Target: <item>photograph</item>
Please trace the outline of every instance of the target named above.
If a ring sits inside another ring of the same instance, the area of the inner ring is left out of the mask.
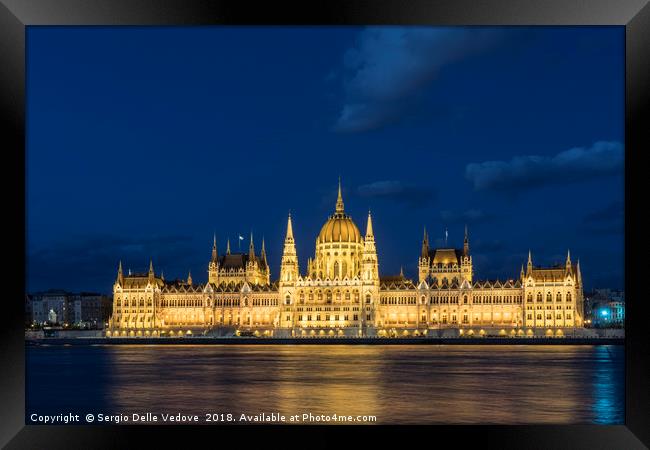
[[[70,425],[626,425],[625,288],[626,32],[624,26],[433,26],[419,25],[309,26],[32,26],[25,30],[25,425]]]

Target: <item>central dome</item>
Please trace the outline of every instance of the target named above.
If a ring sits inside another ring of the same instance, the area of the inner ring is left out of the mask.
[[[345,214],[341,191],[340,181],[339,180],[338,198],[336,204],[336,210],[334,215],[330,216],[322,228],[317,239],[317,243],[340,242],[348,242],[361,243],[361,235],[358,228],[351,218],[351,217]]]
[[[318,237],[318,243],[337,242],[353,242],[357,243],[361,242],[361,235],[358,228],[349,216],[337,213],[329,218],[322,228]]]

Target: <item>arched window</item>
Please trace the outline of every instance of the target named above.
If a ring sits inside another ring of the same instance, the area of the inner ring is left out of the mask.
[[[562,300],[562,296],[560,292],[558,292],[556,298],[557,301],[561,301]]]
[[[571,292],[567,293],[566,299],[569,303],[571,300],[571,293],[569,293]]]
[[[327,291],[326,295],[326,299],[327,303],[331,303],[332,301],[332,295],[331,291]]]
[[[528,302],[532,302],[532,293],[529,293],[527,299]]]
[[[290,295],[287,295],[285,298],[285,303],[286,305],[290,305],[291,304],[291,300]]]
[[[366,297],[366,304],[370,304],[371,302],[371,298],[370,294],[367,294]]]
[[[347,263],[344,261],[342,264],[342,269],[341,278],[347,276]]]
[[[540,291],[539,293],[538,291],[536,300],[539,302],[543,301],[542,300],[542,295]]]
[[[339,267],[339,263],[337,260],[334,264],[334,278],[339,277],[340,277]]]
[[[547,294],[546,301],[548,302],[552,301],[552,296],[550,292],[551,291],[547,292]]]
[[[463,303],[466,304],[468,303],[468,299],[467,295],[464,295]]]

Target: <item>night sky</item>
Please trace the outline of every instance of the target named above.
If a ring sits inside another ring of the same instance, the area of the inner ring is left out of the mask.
[[[53,288],[110,292],[120,259],[126,270],[146,271],[150,258],[167,279],[185,278],[189,269],[195,282],[205,282],[214,232],[220,253],[225,252],[227,237],[237,252],[237,235],[246,236],[240,247],[247,250],[251,230],[258,250],[264,235],[273,279],[277,279],[288,211],[292,214],[301,273],[314,250],[316,236],[335,205],[337,181],[341,176],[346,210],[364,233],[368,209],[372,211],[381,275],[396,274],[402,265],[407,276],[416,277],[424,225],[433,244],[443,245],[446,227],[450,246],[461,246],[464,226],[468,225],[476,279],[516,278],[530,248],[536,265],[564,262],[568,248],[574,262],[579,258],[586,287],[623,288],[624,258],[624,27],[447,28],[381,27],[246,27],[146,28],[29,27],[27,34],[27,279],[29,292]]]

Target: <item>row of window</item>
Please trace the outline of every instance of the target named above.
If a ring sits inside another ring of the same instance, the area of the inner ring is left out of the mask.
[[[547,292],[546,299],[547,303],[552,301],[552,296],[551,292]],[[536,301],[538,302],[542,302],[542,293],[538,292],[536,296]],[[562,294],[558,291],[555,298],[556,301],[562,301]],[[533,301],[533,297],[532,293],[529,293],[527,297],[527,302],[531,302]],[[572,299],[571,293],[569,291],[566,296],[566,301],[570,302]]]
[[[546,316],[546,320],[551,320],[553,319],[553,315],[547,312]],[[572,317],[571,313],[566,312],[566,319],[570,321]],[[542,320],[543,316],[542,314],[537,314],[536,316],[536,320]],[[531,314],[527,314],[527,320],[533,320],[533,315]],[[556,320],[562,320],[562,315],[560,314],[556,314]]]
[[[349,315],[347,314],[341,316],[337,314],[332,316],[330,314],[325,314],[325,321],[330,321],[331,316],[335,322],[341,319],[345,321],[349,321]],[[308,321],[312,321],[313,315],[309,314],[305,315],[300,314],[298,317],[298,321],[301,322],[304,320]],[[359,321],[358,314],[352,314],[352,321]],[[316,314],[315,319],[317,321],[321,321],[321,314]],[[367,320],[370,320],[370,315],[367,315]]]

